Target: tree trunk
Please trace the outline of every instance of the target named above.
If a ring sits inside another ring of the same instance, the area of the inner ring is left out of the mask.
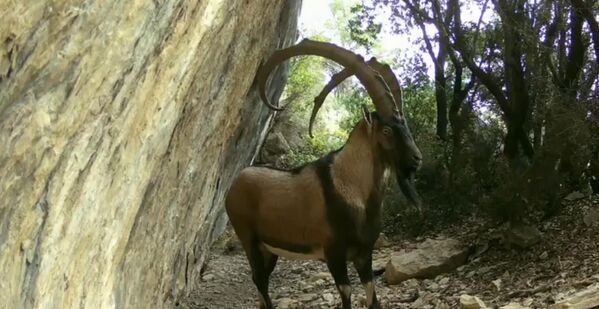
[[[435,74],[435,94],[437,105],[437,121],[436,132],[438,137],[442,140],[447,140],[447,129],[448,121],[447,106],[446,85],[446,81],[445,77],[444,72],[440,72],[436,71]],[[445,61],[440,61],[440,67],[444,67]]]
[[[522,39],[519,28],[526,26],[523,7],[524,2],[520,0],[512,2],[504,0],[497,0],[499,15],[502,21],[503,33],[504,43],[503,41],[504,52],[505,80],[509,105],[505,113],[507,125],[507,133],[505,139],[505,145],[504,152],[508,159],[513,162],[522,155],[530,162],[534,154],[534,150],[528,136],[528,132],[527,125],[531,115],[530,104],[530,97],[528,93],[528,82],[525,78],[524,70],[522,66],[523,61],[523,54],[521,48],[521,43]]]
[[[590,184],[594,194],[599,194],[599,143],[596,144],[594,153],[590,161],[589,172],[589,174]]]

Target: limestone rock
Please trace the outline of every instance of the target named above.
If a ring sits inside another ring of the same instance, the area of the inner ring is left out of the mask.
[[[568,201],[575,201],[584,198],[585,196],[582,192],[578,191],[574,191],[567,195],[564,199]]]
[[[499,279],[493,280],[492,283],[496,288],[498,292],[501,291],[502,285],[502,281],[499,277]]]
[[[319,280],[327,281],[331,281],[332,279],[332,277],[330,273],[326,272],[320,272],[313,275],[310,280],[312,282],[316,282]]]
[[[387,259],[383,257],[384,258],[378,258],[373,260],[372,264],[373,272],[376,274],[380,274],[384,273],[387,262]]]
[[[258,66],[273,50],[296,42],[296,21],[301,1],[239,0],[106,1],[62,0],[32,1],[3,1],[1,6],[0,39],[0,302],[5,308],[163,308],[173,306],[177,299],[200,282],[200,271],[213,239],[222,231],[227,221],[223,207],[224,194],[235,174],[252,161],[270,117],[253,86]],[[279,97],[285,77],[283,66],[273,76],[268,96]]]
[[[578,309],[595,308],[599,306],[599,284],[594,284],[579,292],[578,292],[571,296],[550,306],[549,305],[549,309]]]
[[[386,236],[386,235],[381,233],[378,238],[374,245],[374,249],[379,249],[390,246],[391,244],[391,243]]]
[[[410,308],[430,308],[432,309],[433,307],[431,304],[434,300],[438,298],[434,294],[424,292],[426,293],[421,293],[421,294],[414,302],[410,304]]]
[[[301,303],[307,303],[317,298],[318,296],[317,294],[313,293],[304,293],[299,296],[299,299]]]
[[[420,244],[417,249],[408,252],[402,251],[392,256],[385,269],[385,278],[389,284],[397,284],[405,280],[412,278],[433,278],[442,273],[451,271],[466,262],[469,252],[468,247],[456,240],[452,239],[445,239],[435,240],[429,239]]]
[[[503,239],[505,245],[509,246],[513,246],[524,249],[532,246],[538,243],[542,238],[541,232],[535,227],[530,225],[516,223],[509,226],[504,232]]]
[[[522,306],[521,304],[514,302],[513,302],[499,308],[500,309],[531,309],[528,307]]]
[[[462,296],[461,294],[459,301],[460,305],[460,309],[482,309],[487,308],[487,307],[484,302],[480,299],[478,297],[465,294],[463,294]]]
[[[299,307],[297,301],[294,300],[290,298],[282,298],[278,300],[278,304],[277,308],[288,309],[294,308],[298,308]]]
[[[333,304],[335,301],[335,296],[331,293],[324,293],[322,296],[323,299],[329,304]]]
[[[451,306],[444,302],[439,300],[437,304],[435,305],[434,309],[451,309]]]
[[[549,256],[548,252],[546,251],[545,251],[541,253],[539,257],[542,260],[546,260]]]
[[[591,209],[587,211],[583,218],[583,221],[587,227],[599,226],[599,210],[593,209]]]
[[[275,132],[268,135],[264,146],[262,151],[268,152],[271,155],[279,155],[287,153],[290,149],[289,145],[281,133],[282,132]]]
[[[442,277],[444,278],[440,278],[440,281],[439,279],[438,283],[440,286],[445,287],[449,284],[450,280],[448,277]]]
[[[291,168],[287,165],[286,158],[293,150],[301,149],[306,146],[308,142],[306,138],[308,135],[308,119],[302,119],[293,113],[291,109],[286,109],[277,113],[272,126],[268,131],[266,139],[261,149],[259,159],[259,163],[274,166],[280,168]],[[299,102],[286,102],[281,105],[298,103]]]
[[[271,131],[281,134],[284,138],[290,147],[290,148],[294,149],[305,145],[305,139],[308,135],[308,122],[304,119],[300,119],[290,108],[286,109],[278,114],[272,129]],[[290,104],[297,103],[299,102],[290,102],[284,104]]]

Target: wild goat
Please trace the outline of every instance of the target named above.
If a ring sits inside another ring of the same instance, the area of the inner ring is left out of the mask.
[[[347,271],[347,260],[352,261],[366,290],[368,308],[381,308],[373,285],[372,258],[373,247],[381,229],[381,206],[385,174],[389,168],[393,170],[402,191],[410,201],[420,206],[419,198],[414,187],[413,178],[421,163],[422,158],[403,117],[401,107],[397,105],[388,85],[398,82],[388,66],[375,67],[365,63],[362,57],[333,44],[308,40],[304,40],[297,45],[277,51],[270,58],[259,70],[258,79],[261,95],[265,104],[274,109],[279,109],[268,102],[265,92],[267,78],[277,65],[294,56],[307,55],[318,55],[334,61],[346,68],[345,75],[355,74],[372,99],[377,111],[369,112],[364,106],[363,117],[352,130],[346,143],[342,148],[304,166],[287,171],[261,167],[246,167],[236,178],[228,191],[226,199],[226,209],[232,225],[245,251],[252,270],[252,278],[259,292],[260,308],[274,308],[268,293],[269,277],[275,266],[279,256],[297,259],[311,259],[325,261],[341,296],[343,309],[351,308],[351,287]]]

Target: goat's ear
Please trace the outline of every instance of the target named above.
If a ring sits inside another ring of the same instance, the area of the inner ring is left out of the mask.
[[[372,125],[372,116],[367,107],[365,104],[362,104],[362,114],[364,119],[369,126],[370,128]]]

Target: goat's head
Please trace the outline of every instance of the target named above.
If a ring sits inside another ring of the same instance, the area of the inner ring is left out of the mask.
[[[394,117],[389,120],[379,116],[377,112],[369,112],[365,106],[363,106],[363,112],[364,120],[368,133],[380,152],[382,152],[382,158],[391,166],[395,173],[401,190],[410,202],[420,207],[420,199],[414,187],[414,176],[416,172],[420,167],[422,159],[421,153],[414,140],[407,124],[404,118]]]
[[[396,78],[389,66],[379,63],[374,57],[367,64],[362,57],[348,50],[333,44],[305,39],[296,45],[276,51],[260,69],[258,77],[260,94],[264,103],[271,109],[278,110],[282,109],[269,103],[266,93],[266,83],[271,72],[281,63],[292,57],[304,55],[317,55],[334,61],[345,67],[341,80],[353,74],[365,88],[373,102],[376,109],[376,113],[365,112],[365,119],[372,129],[371,134],[385,154],[385,159],[394,168],[400,188],[406,197],[413,203],[420,206],[420,201],[414,186],[414,176],[421,163],[422,155],[415,143],[406,122],[402,111],[401,92]],[[315,103],[310,122],[311,127],[317,112],[324,100],[323,96],[321,101]]]

